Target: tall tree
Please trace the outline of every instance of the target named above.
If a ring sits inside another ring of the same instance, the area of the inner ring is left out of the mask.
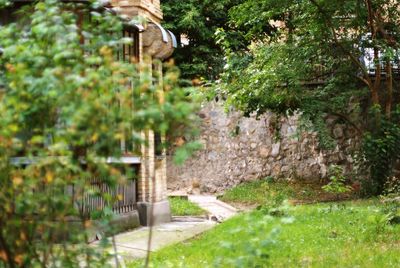
[[[266,0],[248,0],[230,9],[230,22],[236,27],[246,26],[248,30],[246,35],[252,42],[247,51],[233,49],[223,30],[219,35],[220,42],[224,44],[228,63],[221,83],[218,88],[228,98],[228,104],[233,104],[247,114],[254,112],[260,114],[268,110],[283,113],[299,110],[317,126],[323,125],[323,119],[326,114],[334,114],[356,128],[360,135],[368,134],[385,143],[379,152],[381,161],[370,170],[373,177],[387,177],[397,157],[393,152],[399,148],[398,142],[389,142],[385,138],[397,137],[397,120],[391,117],[397,112],[394,108],[399,102],[399,89],[394,81],[393,74],[399,69],[400,13],[400,2],[389,0],[309,0],[305,1],[287,0],[282,1]],[[371,111],[368,117],[357,116],[355,105],[366,111]],[[268,24],[276,30],[271,33],[263,31],[263,24]],[[396,126],[389,131],[383,122],[390,122]],[[380,179],[376,191],[381,192],[384,179]],[[380,157],[370,155],[365,156],[376,159]]]
[[[164,15],[164,19],[167,28],[174,32],[177,36],[180,47],[176,51],[174,55],[177,64],[180,68],[184,78],[193,79],[195,78],[209,80],[216,80],[223,67],[223,54],[220,45],[216,43],[215,37],[215,33],[218,28],[229,29],[228,18],[228,12],[231,7],[239,3],[239,0],[220,0],[216,1],[210,0],[190,0],[186,1],[172,0],[164,0],[162,4]],[[188,44],[184,45],[181,37],[187,38]]]

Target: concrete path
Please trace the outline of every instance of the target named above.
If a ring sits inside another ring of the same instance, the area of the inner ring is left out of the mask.
[[[208,219],[203,217],[173,217],[172,222],[159,225],[153,227],[153,234],[150,251],[152,252],[169,245],[177,243],[192,238],[214,227],[218,223],[233,216],[237,213],[236,209],[229,205],[216,199],[216,196],[209,196],[191,195],[187,198],[198,205],[209,213]],[[143,258],[147,255],[149,234],[150,227],[141,227],[130,232],[122,233],[115,236],[115,242],[119,261],[122,267],[124,267],[126,263],[138,258]]]
[[[166,223],[153,227],[153,232],[150,251],[152,252],[169,245],[177,243],[191,238],[205,231],[210,229],[216,225],[216,222],[207,220],[207,219],[189,217],[186,221],[183,217],[179,217],[176,221],[174,219],[171,223]],[[122,233],[115,236],[115,242],[117,249],[117,254],[122,257],[125,263],[138,258],[143,258],[147,255],[149,234],[150,227],[141,227],[130,232]]]
[[[196,195],[189,195],[188,197],[189,201],[195,203],[205,210],[209,212],[212,219],[215,219],[220,222],[233,216],[237,214],[237,209],[219,200],[214,196]]]

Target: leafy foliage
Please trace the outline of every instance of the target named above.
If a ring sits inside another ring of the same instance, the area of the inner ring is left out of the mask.
[[[189,44],[179,47],[175,52],[174,57],[181,71],[184,78],[193,79],[215,80],[222,70],[223,65],[223,54],[220,46],[216,41],[214,34],[218,28],[229,29],[228,18],[228,9],[241,1],[235,0],[223,0],[215,1],[207,0],[203,1],[195,0],[184,1],[174,0],[164,0],[162,4],[164,15],[165,26],[176,34],[180,45],[182,44],[181,34],[188,38]],[[231,31],[231,35],[241,40],[240,32],[236,31]]]
[[[102,12],[98,2],[83,4],[47,0],[39,1],[20,10],[19,22],[0,27],[0,47],[4,48],[0,61],[0,114],[0,199],[0,267],[75,267],[80,266],[103,267],[110,266],[109,258],[113,256],[103,249],[111,243],[105,238],[100,247],[88,246],[87,241],[99,223],[107,232],[110,228],[109,221],[114,217],[111,207],[120,197],[91,188],[90,181],[95,178],[113,190],[117,184],[125,184],[130,176],[127,170],[106,164],[105,157],[119,158],[122,153],[121,140],[131,141],[131,152],[146,144],[141,133],[151,130],[165,134],[173,124],[183,124],[192,120],[193,108],[187,95],[176,86],[178,77],[174,70],[168,71],[164,78],[165,84],[153,83],[151,72],[129,62],[117,61],[115,55],[122,45],[132,43],[130,39],[122,38],[122,21],[110,13]],[[87,196],[102,198],[106,203],[106,208],[89,216],[80,209],[79,201]],[[25,156],[30,165],[17,165],[12,161],[15,156]],[[73,186],[75,199],[66,191]],[[90,14],[90,20],[80,19]]]
[[[365,157],[363,163],[369,172],[370,178],[369,180],[364,180],[365,187],[368,191],[367,192],[371,194],[380,194],[389,189],[385,189],[385,184],[388,184],[389,178],[394,176],[393,171],[399,158],[398,153],[400,149],[400,127],[399,123],[400,117],[400,107],[396,107],[398,108],[393,112],[391,121],[384,117],[380,119],[379,126],[376,130],[365,135],[362,147],[363,156]],[[379,111],[375,111],[375,115],[380,113]]]
[[[261,114],[268,110],[280,113],[284,113],[300,109],[305,112],[312,115],[325,113],[343,108],[348,102],[350,96],[360,95],[357,82],[354,78],[356,73],[348,72],[354,67],[347,54],[348,50],[357,55],[361,56],[361,52],[356,48],[352,47],[359,37],[350,35],[350,29],[339,19],[333,22],[335,27],[345,28],[345,32],[341,34],[345,48],[345,52],[335,46],[332,36],[326,30],[324,15],[319,12],[317,7],[308,2],[288,1],[248,1],[230,10],[231,22],[238,26],[245,24],[251,27],[248,33],[254,41],[247,51],[231,49],[229,41],[225,42],[225,49],[228,62],[219,90],[228,97],[229,103],[235,105],[247,114],[254,112]],[[342,4],[337,2],[327,1],[322,3],[327,12],[335,13],[337,17],[349,15],[357,6],[350,6],[344,11]],[[316,88],[310,88],[306,83],[318,81],[318,79],[328,82]],[[265,23],[275,30],[270,33],[264,32],[260,26]],[[351,36],[354,40],[346,40],[345,35]],[[220,38],[225,39],[223,32]]]
[[[320,144],[327,148],[335,146],[324,130],[324,121],[327,115],[333,115],[356,129],[360,137],[366,135],[365,142],[372,146],[372,140],[379,139],[392,140],[381,120],[391,122],[394,127],[398,126],[393,107],[399,103],[398,86],[394,81],[394,68],[398,68],[400,35],[399,29],[400,5],[397,1],[383,0],[351,1],[297,1],[291,0],[279,1],[247,0],[229,10],[231,27],[247,27],[243,35],[253,42],[245,49],[236,49],[223,29],[218,32],[219,42],[223,45],[227,62],[220,80],[216,87],[217,92],[227,99],[227,105],[233,105],[248,115],[254,112],[259,115],[267,111],[272,111],[284,115],[299,111],[306,120],[310,120],[315,130],[321,133]],[[365,153],[367,160],[380,175],[370,173],[372,179],[378,186],[372,193],[381,193],[387,176],[383,171],[391,172],[390,167],[384,163],[390,154],[381,153],[378,161],[378,155]],[[375,108],[375,116],[367,116],[367,112]],[[265,31],[265,24],[269,25],[269,31]],[[379,132],[380,138],[373,133]],[[376,170],[379,165],[382,172]],[[394,154],[389,159],[396,158]]]
[[[343,174],[343,168],[339,166],[333,164],[330,168],[330,172],[331,174],[329,178],[330,182],[326,185],[321,188],[328,193],[332,193],[337,195],[351,191],[351,187],[346,185],[346,179]]]
[[[400,38],[399,27],[400,7],[398,1],[383,0],[343,1],[248,0],[244,1],[189,1],[182,2],[167,1],[164,6],[167,21],[177,34],[186,34],[190,41],[189,45],[178,51],[178,61],[186,77],[192,78],[196,73],[211,80],[216,80],[215,94],[227,100],[226,105],[238,108],[247,116],[255,112],[259,115],[269,111],[284,115],[300,112],[305,121],[310,121],[313,129],[319,132],[320,148],[333,149],[336,145],[325,125],[326,115],[334,115],[339,120],[346,123],[355,129],[360,137],[365,136],[364,144],[372,144],[370,139],[391,139],[382,128],[380,138],[375,135],[375,129],[379,132],[380,120],[386,120],[397,126],[393,109],[399,102],[398,85],[394,81],[394,69],[399,69],[400,55],[399,44]],[[377,159],[377,154],[360,152],[370,165],[374,161],[371,171],[371,182],[376,186],[366,187],[374,194],[381,193],[391,167],[386,164],[388,154],[381,153],[381,159]],[[379,112],[373,116],[367,115],[372,109]],[[218,76],[223,65],[223,72]],[[219,55],[223,50],[224,56]],[[392,155],[390,159],[397,158]]]

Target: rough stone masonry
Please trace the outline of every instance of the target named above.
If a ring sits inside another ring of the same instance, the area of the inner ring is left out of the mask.
[[[310,181],[319,180],[327,176],[328,167],[332,164],[343,165],[346,169],[350,169],[353,162],[352,155],[353,149],[357,146],[355,130],[340,123],[334,118],[327,119],[328,126],[337,143],[335,150],[322,150],[319,146],[317,132],[307,131],[299,129],[299,116],[279,117],[271,113],[263,115],[258,119],[254,116],[246,119],[238,112],[225,113],[221,103],[211,102],[203,105],[199,115],[202,119],[200,140],[204,148],[198,152],[182,166],[175,166],[169,156],[167,175],[169,190],[188,190],[199,187],[201,192],[217,193],[245,181],[253,180],[270,176]]]

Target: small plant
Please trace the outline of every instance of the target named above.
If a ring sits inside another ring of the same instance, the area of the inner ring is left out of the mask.
[[[288,201],[289,200],[277,200],[273,203],[267,204],[258,208],[259,210],[267,215],[274,217],[278,217],[287,218],[287,219],[291,218],[290,215],[291,207]]]
[[[372,215],[368,217],[368,222],[372,224],[373,227],[376,234],[380,234],[384,232],[389,223],[391,218],[390,214],[375,214],[377,215]]]
[[[389,194],[385,196],[380,197],[383,204],[381,211],[389,217],[389,223],[392,224],[400,224],[400,196],[393,194]]]
[[[280,141],[282,137],[281,136],[281,132],[280,134],[281,129],[282,125],[281,127],[280,117],[279,115],[275,115],[270,118],[269,126],[269,130],[273,137],[273,141],[275,142],[279,142]]]
[[[394,196],[400,196],[400,179],[394,176],[393,176],[389,178],[388,178],[385,184],[384,189],[385,187],[384,193],[385,195]]]
[[[238,125],[236,125],[234,129],[229,132],[229,136],[233,138],[233,137],[237,137],[240,133],[240,126]]]
[[[337,165],[332,165],[329,170],[331,175],[329,178],[330,182],[326,185],[322,187],[323,190],[328,193],[335,194],[336,196],[336,200],[338,200],[340,195],[341,194],[346,193],[351,191],[352,187],[345,184],[346,180],[346,179],[343,174],[343,168]]]

